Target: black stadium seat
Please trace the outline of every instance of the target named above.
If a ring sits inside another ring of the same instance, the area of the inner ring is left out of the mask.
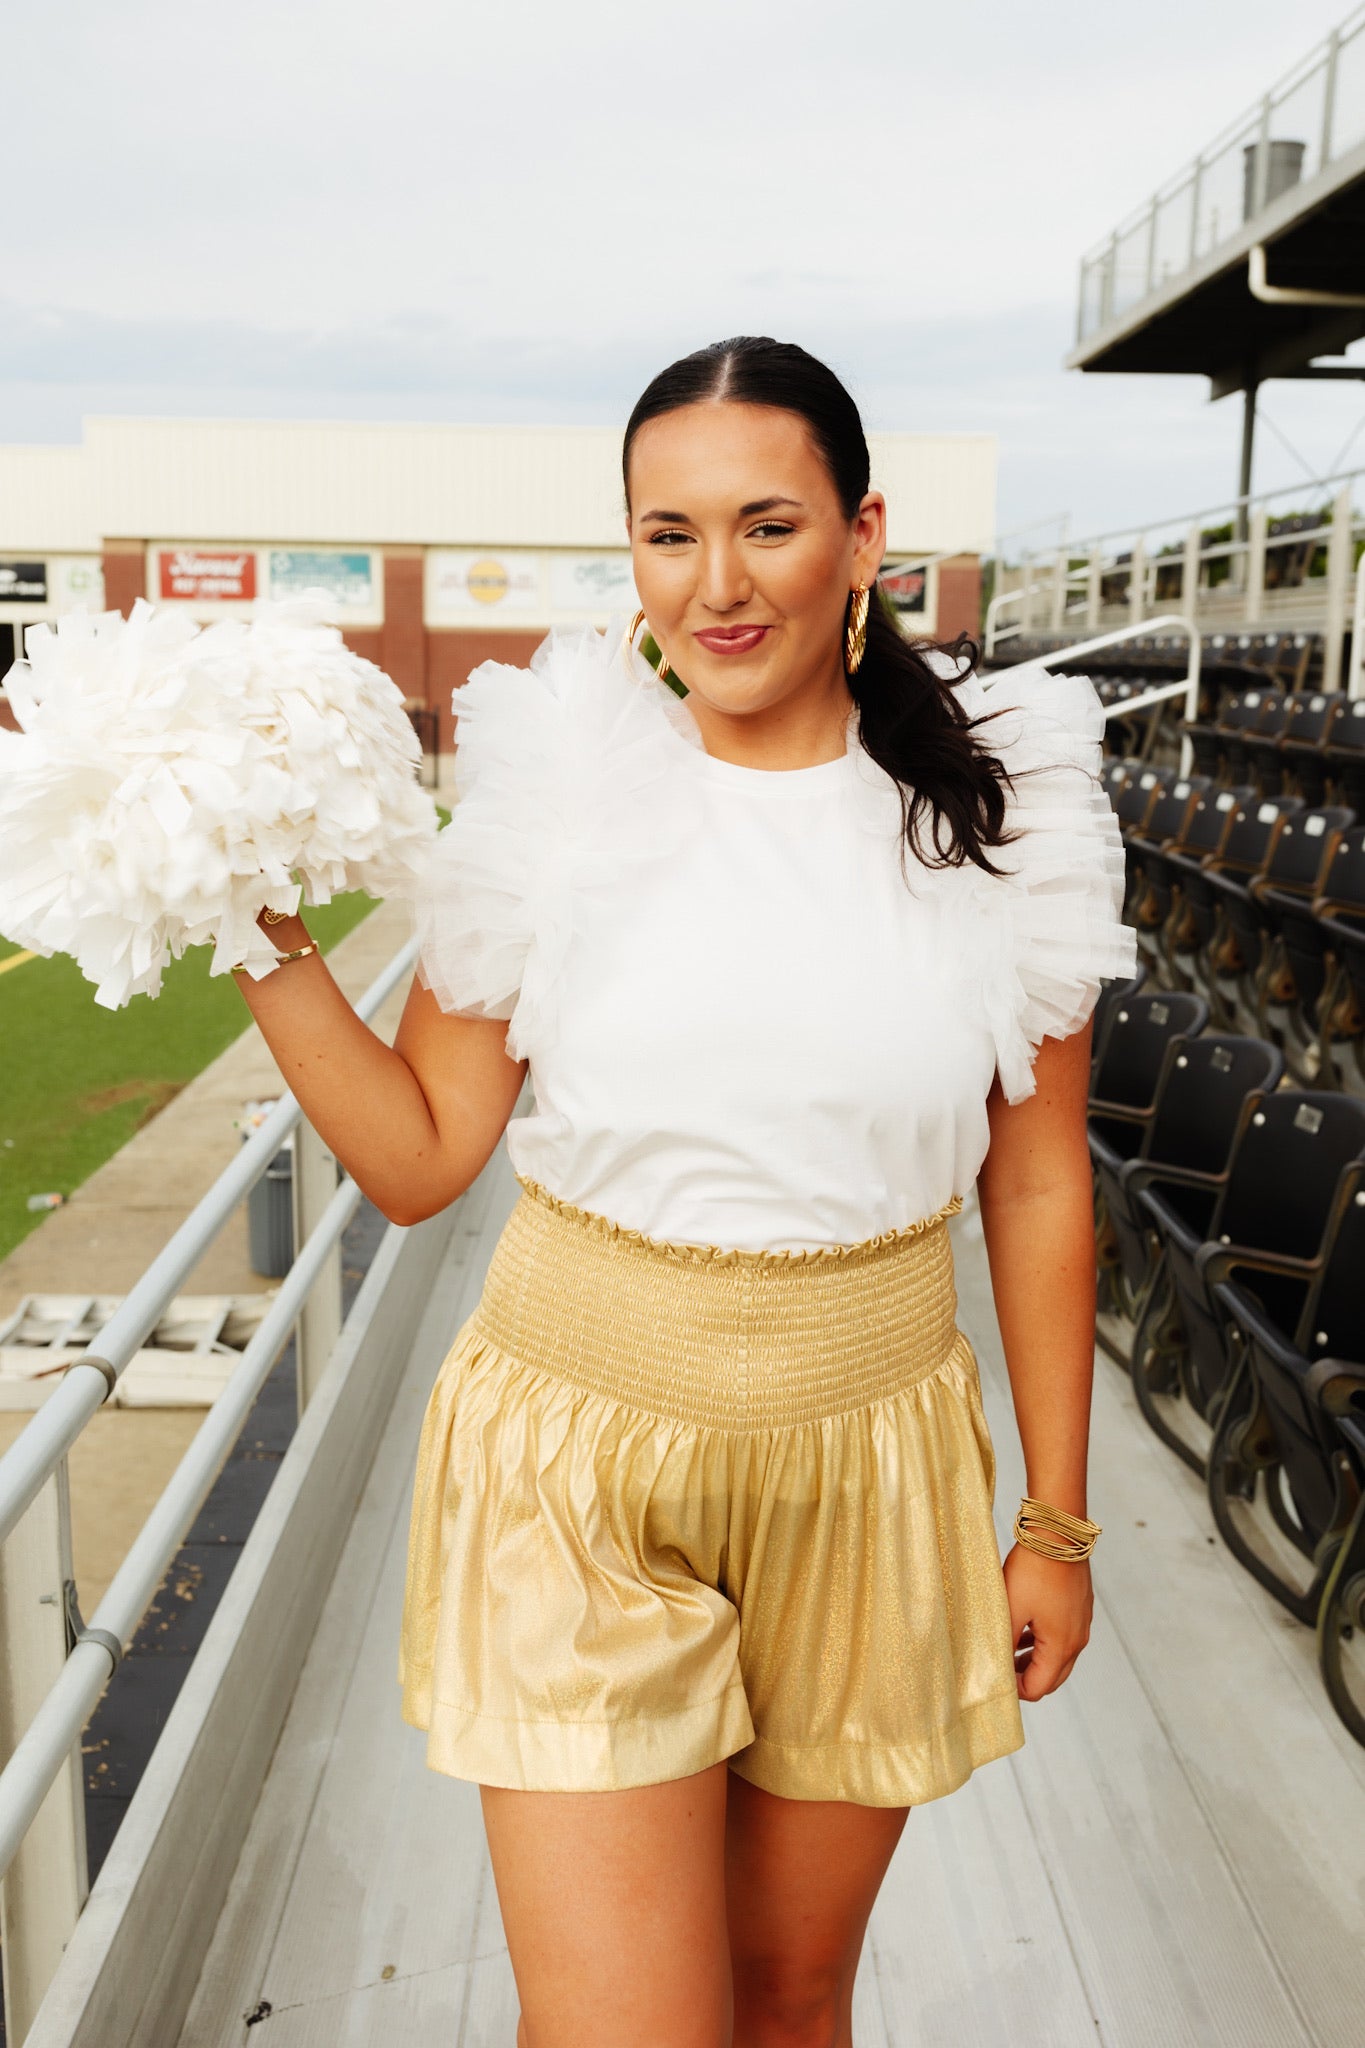
[[[1344,1038],[1354,1042],[1357,1072],[1365,1079],[1360,1057],[1365,1046],[1365,826],[1357,826],[1343,836],[1328,867],[1321,894],[1313,906],[1313,928],[1310,935],[1297,925],[1292,933],[1286,918],[1285,942],[1287,950],[1301,942],[1308,953],[1320,938],[1325,950],[1326,980],[1316,1003],[1315,1019],[1320,1056],[1324,1069],[1339,1072],[1335,1048]],[[1295,972],[1312,972],[1295,955]]]
[[[1209,993],[1220,1022],[1231,1024],[1233,1015],[1219,985],[1219,974],[1235,975],[1243,965],[1229,926],[1220,885],[1225,879],[1243,881],[1264,870],[1286,818],[1303,808],[1299,799],[1283,796],[1266,799],[1252,798],[1235,806],[1219,851],[1195,867],[1185,864],[1181,870],[1182,893],[1203,939],[1193,961],[1196,974]]]
[[[1107,1022],[1103,1049],[1093,1081],[1088,1113],[1089,1139],[1092,1159],[1113,1162],[1135,1155],[1140,1149],[1146,1125],[1151,1118],[1167,1046],[1174,1037],[1197,1035],[1207,1021],[1208,1006],[1200,996],[1184,992],[1148,992],[1144,990],[1114,1005]]]
[[[1182,847],[1196,805],[1212,788],[1208,777],[1198,776],[1165,782],[1142,827],[1131,830],[1125,842],[1133,880],[1130,894],[1131,918],[1140,936],[1160,934],[1171,911],[1172,878],[1165,849]]]
[[[1325,871],[1343,831],[1353,823],[1353,813],[1344,807],[1327,807],[1314,810],[1298,809],[1283,817],[1268,843],[1266,859],[1255,876],[1213,871],[1208,878],[1219,900],[1224,940],[1218,963],[1221,972],[1237,971],[1244,977],[1244,999],[1265,1028],[1270,976],[1260,971],[1271,966],[1270,945],[1279,932],[1284,908],[1308,907],[1319,891]],[[1292,1003],[1294,991],[1287,966],[1282,961],[1278,1001]]]
[[[1321,804],[1325,797],[1327,764],[1325,750],[1333,726],[1345,701],[1341,693],[1316,692],[1297,695],[1292,699],[1289,717],[1280,746],[1280,758],[1285,787],[1309,804]]]
[[[1153,1277],[1159,1242],[1138,1201],[1145,1188],[1158,1187],[1193,1230],[1207,1227],[1225,1178],[1243,1107],[1251,1093],[1274,1090],[1282,1076],[1284,1059],[1276,1048],[1254,1037],[1207,1034],[1173,1039],[1167,1048],[1151,1114],[1137,1156],[1118,1161],[1100,1155],[1095,1162],[1100,1198],[1110,1228],[1113,1266],[1107,1291],[1113,1306],[1135,1319]]]
[[[1328,790],[1333,799],[1351,805],[1365,821],[1365,699],[1343,704],[1326,741],[1324,753]]]
[[[1227,1383],[1229,1364],[1221,1317],[1210,1290],[1234,1276],[1257,1295],[1263,1309],[1281,1328],[1293,1329],[1321,1267],[1323,1240],[1342,1168],[1365,1154],[1365,1103],[1335,1092],[1280,1090],[1250,1096],[1245,1104],[1224,1188],[1206,1230],[1192,1225],[1158,1186],[1147,1187],[1137,1203],[1162,1240],[1161,1286],[1152,1288],[1133,1345],[1131,1371],[1139,1404],[1155,1431],[1194,1469],[1204,1472],[1199,1420],[1216,1420],[1217,1402]]]
[[[1365,1169],[1355,1164],[1344,1172],[1334,1198],[1323,1265],[1294,1330],[1286,1332],[1268,1315],[1249,1288],[1235,1281],[1220,1282],[1213,1291],[1229,1328],[1237,1334],[1236,1363],[1209,1454],[1208,1491],[1215,1522],[1229,1547],[1251,1574],[1304,1623],[1314,1625],[1328,1577],[1351,1519],[1357,1477],[1344,1457],[1336,1417],[1345,1402],[1365,1403]]]

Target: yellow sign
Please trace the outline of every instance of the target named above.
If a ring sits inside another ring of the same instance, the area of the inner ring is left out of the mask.
[[[509,579],[506,565],[494,559],[484,558],[473,563],[467,573],[467,590],[473,599],[482,604],[496,604],[504,599],[508,591]]]

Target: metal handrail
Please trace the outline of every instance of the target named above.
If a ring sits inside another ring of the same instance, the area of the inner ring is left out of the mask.
[[[1356,701],[1365,696],[1365,554],[1363,554],[1355,572],[1355,588],[1352,624],[1351,651],[1347,677],[1346,694],[1349,700]]]
[[[163,1491],[0,1776],[0,1880],[12,1862],[119,1659],[108,1644],[128,1641],[212,1486],[323,1265],[360,1204],[361,1190],[349,1177],[344,1179],[289,1270],[259,1327]]]
[[[1365,465],[1306,479],[1269,490],[1222,499],[1204,507],[1150,521],[1144,524],[1131,524],[1071,538],[1051,552],[1061,552],[1062,546],[1073,555],[1108,541],[1135,538],[1188,527],[1214,519],[1217,514],[1249,512],[1257,506],[1268,505],[1275,499],[1299,497],[1314,490],[1355,482],[1365,476]],[[1272,544],[1288,544],[1306,535],[1278,536]],[[1234,540],[1228,543],[1215,543],[1211,546],[1245,547],[1246,542]]]
[[[1106,708],[1106,719],[1128,716],[1183,694],[1185,698],[1185,717],[1187,724],[1197,721],[1202,653],[1199,630],[1186,615],[1167,614],[1121,627],[1030,660],[1027,666],[1047,669],[1057,662],[1071,662],[1135,638],[1157,632],[1182,632],[1187,638],[1190,652],[1186,676],[1171,684],[1155,686],[1141,695]],[[1187,733],[1182,737],[1180,774],[1189,775],[1192,764],[1192,744]],[[997,679],[987,678],[987,688]]]
[[[301,1119],[301,1109],[292,1095],[286,1094],[164,1246],[99,1333],[98,1344],[67,1369],[61,1381],[0,1462],[0,1543],[5,1540],[94,1413],[103,1405],[120,1376],[219,1230],[266,1170],[281,1145]],[[362,1020],[371,1018],[415,962],[418,945],[411,939],[389,963],[355,1006]]]
[[[1365,5],[1356,9],[1269,88],[1256,104],[1235,117],[1189,163],[1163,181],[1148,198],[1082,256],[1077,340],[1083,342],[1102,330],[1114,313],[1086,323],[1086,295],[1089,278],[1097,272],[1102,281],[1116,271],[1118,249],[1133,236],[1147,235],[1147,288],[1122,309],[1125,316],[1154,291],[1192,274],[1215,250],[1229,244],[1274,203],[1267,197],[1265,164],[1274,111],[1314,78],[1322,77],[1323,104],[1318,119],[1318,175],[1361,139],[1356,132],[1344,143],[1337,131],[1340,55],[1365,29]],[[1232,150],[1252,136],[1259,160],[1252,205],[1204,248],[1199,247],[1199,204],[1206,173]],[[1164,208],[1189,195],[1191,216],[1185,262],[1158,281],[1153,276],[1155,228]]]
[[[1026,598],[1047,593],[1051,588],[1050,584],[1032,584],[994,593],[987,605],[983,627],[985,656],[988,660],[1000,642],[1015,637],[1024,630],[1022,623],[1000,627],[997,622],[999,611],[1008,603],[1015,601],[1022,603]]]

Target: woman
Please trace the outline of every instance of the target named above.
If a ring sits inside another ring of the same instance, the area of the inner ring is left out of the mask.
[[[1117,831],[1093,777],[1101,713],[1087,683],[1035,673],[981,689],[968,659],[915,650],[873,600],[886,526],[855,405],[833,374],[799,348],[751,337],[705,349],[662,372],[637,404],[624,441],[628,532],[658,675],[622,633],[550,641],[527,672],[487,665],[459,694],[461,799],[437,852],[421,916],[421,968],[392,1051],[357,1021],[314,952],[243,990],[304,1110],[386,1216],[416,1223],[466,1189],[505,1132],[529,1065],[536,1108],[507,1132],[525,1192],[496,1251],[481,1304],[440,1371],[419,1444],[401,1655],[404,1704],[436,1769],[478,1780],[521,2008],[520,2048],[708,2048],[849,2043],[852,1984],[870,1907],[909,1811],[1023,1741],[1018,1708],[1062,1684],[1087,1638],[1091,1608],[1085,1466],[1093,1334],[1091,1197],[1084,1127],[1090,1012],[1101,980],[1130,970]],[[972,1352],[957,1331],[946,1219],[976,1181],[1032,1498],[1002,1572],[990,1515],[993,1463]],[[284,955],[307,945],[301,924],[273,928]]]

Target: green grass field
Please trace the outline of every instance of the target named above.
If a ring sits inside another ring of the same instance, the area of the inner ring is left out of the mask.
[[[231,976],[209,978],[209,949],[200,948],[171,964],[156,1001],[137,996],[120,1012],[108,1012],[95,1005],[93,987],[66,956],[29,959],[0,975],[0,1257],[9,1252],[43,1217],[26,1210],[28,1196],[52,1191],[68,1196],[148,1119],[234,1040],[251,1021]],[[374,907],[373,899],[358,892],[307,912],[310,929],[327,951]],[[0,964],[19,950],[0,939]]]

